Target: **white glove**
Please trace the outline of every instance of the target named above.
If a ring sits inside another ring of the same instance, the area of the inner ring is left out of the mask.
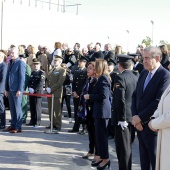
[[[69,62],[66,64],[68,68],[69,67],[73,65]]]
[[[52,66],[54,66],[54,60],[52,60],[51,65]]]
[[[126,121],[119,121],[118,124],[119,125],[121,126],[122,130],[124,130],[124,128],[127,128],[128,124]]]
[[[29,88],[29,93],[33,94],[34,93],[34,89],[33,88]]]
[[[51,88],[47,87],[46,89],[47,93],[51,93]]]

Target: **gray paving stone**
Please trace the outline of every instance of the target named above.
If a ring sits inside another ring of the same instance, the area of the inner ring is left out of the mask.
[[[80,157],[87,153],[88,149],[88,138],[87,134],[85,135],[80,135],[75,133],[73,134],[68,133],[67,131],[72,128],[73,124],[69,124],[67,118],[63,117],[63,123],[61,132],[58,134],[44,134],[45,126],[49,125],[48,115],[43,113],[42,118],[42,122],[41,127],[36,128],[23,125],[23,133],[12,134],[8,133],[0,132],[0,142],[1,140],[0,149],[0,170],[80,170],[97,169],[90,166],[92,160],[85,160]],[[114,140],[109,140],[109,149],[111,164],[111,169],[118,170],[117,160],[115,151]],[[132,146],[133,152],[133,170],[140,170],[139,161],[138,142],[136,138]],[[9,111],[7,111],[7,124],[9,125],[8,121],[10,117]],[[28,123],[30,118],[28,116],[27,123]]]

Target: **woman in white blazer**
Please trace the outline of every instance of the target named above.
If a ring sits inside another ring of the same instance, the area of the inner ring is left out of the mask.
[[[157,109],[152,117],[154,118],[149,122],[149,126],[151,130],[156,131],[158,131],[157,148],[156,168],[156,170],[166,170],[170,169],[170,130],[170,84],[163,94],[160,101]]]

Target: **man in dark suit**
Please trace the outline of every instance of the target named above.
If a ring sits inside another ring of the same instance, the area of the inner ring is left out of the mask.
[[[46,76],[44,71],[40,70],[40,67],[41,65],[37,58],[34,58],[32,61],[34,65],[34,70],[31,74],[28,84],[28,88],[30,93],[33,94],[33,93],[38,94],[42,94],[43,92],[43,88],[45,81],[45,76]],[[42,97],[34,96],[29,96],[30,108],[31,115],[31,119],[29,123],[25,125],[33,126],[37,125],[39,126],[41,122],[41,117],[42,107],[41,105],[42,101]]]
[[[74,118],[75,122],[72,130],[67,131],[71,133],[78,132],[79,132],[80,123],[78,118],[77,115],[79,105],[80,97],[81,94],[84,86],[85,86],[87,78],[87,70],[85,66],[86,66],[86,63],[88,59],[86,57],[82,56],[79,60],[78,63],[79,69],[75,71],[74,75],[73,76],[73,80],[72,87],[73,95],[74,111]],[[84,134],[84,132],[81,133]]]
[[[132,95],[136,87],[137,81],[137,76],[135,76],[131,70],[132,59],[133,57],[126,55],[118,55],[118,66],[120,73],[115,77],[113,95],[113,108],[112,117],[113,123],[115,127],[115,141],[117,157],[118,158],[119,170],[131,170],[132,162],[131,137],[131,132],[132,126],[131,121],[132,115],[131,111]]]
[[[170,75],[168,71],[164,68],[162,67],[160,63],[161,55],[161,51],[157,47],[153,47],[151,46],[146,48],[145,47],[143,54],[143,60],[144,68],[147,70],[143,70],[139,78],[135,92],[133,93],[132,102],[132,112],[133,116],[132,121],[133,124],[136,128],[138,130],[137,133],[139,141],[139,149],[140,153],[141,169],[144,170],[151,170],[151,166],[153,170],[155,170],[156,156],[157,133],[149,129],[148,124],[152,115],[153,115],[158,106],[158,104],[163,93],[167,87],[170,83]]]
[[[5,82],[7,70],[7,65],[3,62],[4,60],[5,54],[2,52],[0,52],[0,129],[4,129],[6,124],[5,116],[5,112],[4,99],[3,100],[5,89]]]
[[[143,64],[141,62],[140,64],[139,54],[128,54],[129,56],[133,56],[134,58],[133,57],[134,64],[133,69],[134,71],[138,71],[139,75],[141,73],[144,68]]]
[[[26,69],[26,64],[18,58],[18,51],[16,47],[12,47],[14,48],[11,48],[10,53],[11,59],[8,65],[5,87],[5,95],[8,96],[10,109],[11,115],[11,126],[10,126],[6,129],[3,131],[8,131],[12,133],[17,133],[21,132],[22,120],[22,110],[21,106],[22,100],[22,94],[24,90],[25,75]]]
[[[98,60],[99,58],[104,59],[104,56],[101,50],[100,51],[101,47],[101,43],[97,42],[94,48],[94,53],[90,56],[89,61],[95,61],[97,57]]]
[[[115,66],[117,64],[116,60],[115,62],[114,54],[112,50],[111,44],[107,43],[109,44],[105,44],[105,50],[104,52],[103,50],[104,58],[107,62],[113,62]]]

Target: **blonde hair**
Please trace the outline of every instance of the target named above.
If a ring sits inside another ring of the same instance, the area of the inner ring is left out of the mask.
[[[96,59],[95,62],[95,72],[97,77],[99,77],[103,75],[105,75],[111,80],[110,76],[108,72],[108,65],[106,60],[102,59]]]
[[[26,53],[25,52],[25,51],[23,47],[24,46],[19,45],[18,48],[18,55]]]
[[[62,46],[60,42],[55,42],[55,46],[54,44],[55,48],[60,49],[61,49],[61,45]]]

